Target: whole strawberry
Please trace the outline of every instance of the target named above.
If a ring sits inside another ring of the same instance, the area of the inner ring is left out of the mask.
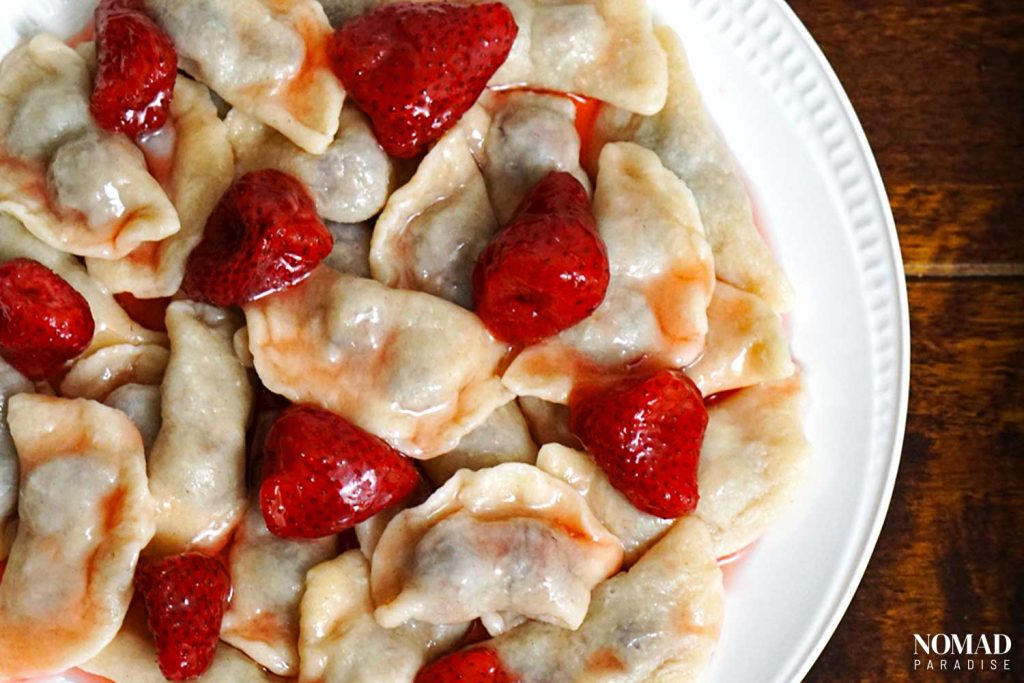
[[[38,262],[26,259],[16,259],[0,265],[0,355],[22,374],[35,381],[48,378],[69,360],[81,354],[90,344],[96,328],[90,308],[84,297],[59,276]]]
[[[402,158],[414,157],[456,123],[479,97],[491,77],[506,60],[519,30],[508,8],[500,3],[459,5],[442,2],[390,4],[346,23],[335,32],[329,47],[329,56],[335,72],[348,93],[371,119],[379,142],[389,154]]]
[[[586,190],[571,174],[555,171],[546,176],[528,194],[509,223],[479,256],[472,279],[477,314],[499,340],[515,344],[530,344],[569,328],[589,316],[603,301],[609,282],[609,263],[604,243],[597,231]]]
[[[478,648],[452,653],[420,670],[413,683],[515,683],[516,679],[505,671],[498,655],[494,650],[487,648]]]
[[[203,240],[190,254],[182,286],[183,293],[190,298],[220,306],[241,304],[290,287],[304,280],[332,250],[333,238],[317,214],[312,196],[301,182],[290,175],[274,170],[261,170],[245,174],[234,182],[207,220]]]
[[[677,518],[695,510],[699,497],[697,486],[698,463],[708,417],[700,391],[690,379],[678,370],[664,370],[645,378],[625,380],[606,390],[573,401],[570,407],[570,427],[614,485],[637,509],[662,518]]]
[[[339,533],[399,502],[413,492],[420,480],[418,471],[411,461],[380,439],[358,428],[339,416],[314,406],[294,406],[283,411],[270,428],[264,446],[263,477],[259,494],[260,504],[268,529],[276,535],[288,538],[316,538]]]
[[[197,677],[207,670],[212,663],[219,639],[222,618],[230,596],[231,588],[229,574],[218,560],[199,553],[190,552],[141,563],[135,577],[135,586],[145,605],[149,628],[153,636],[160,670],[168,680],[181,681]]]
[[[160,129],[167,121],[177,73],[177,53],[172,40],[146,13],[142,0],[102,0],[95,10],[97,67],[90,107],[92,114],[102,128],[136,137]]]

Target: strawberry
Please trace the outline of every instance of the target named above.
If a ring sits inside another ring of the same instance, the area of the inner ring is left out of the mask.
[[[168,680],[181,681],[199,676],[212,664],[219,638],[222,618],[230,597],[231,588],[229,574],[218,560],[196,552],[189,552],[141,563],[135,577],[135,586],[143,600],[157,653],[160,670]]]
[[[26,259],[16,259],[0,265],[0,355],[25,376],[35,381],[48,378],[69,360],[81,354],[90,345],[95,329],[95,324],[89,305],[82,295],[58,275],[38,262]]]
[[[165,318],[167,308],[171,301],[170,297],[148,299],[138,298],[128,292],[123,292],[114,295],[115,300],[133,321],[151,330],[166,332]]]
[[[624,380],[606,390],[578,398],[574,396],[570,406],[570,426],[615,487],[638,509],[661,518],[676,518],[691,512],[699,500],[697,485],[698,464],[708,416],[700,391],[692,381],[678,370],[663,370],[648,377]]]
[[[190,298],[222,306],[241,304],[290,287],[304,280],[332,250],[333,238],[317,214],[313,198],[302,183],[290,175],[270,169],[248,173],[237,179],[221,199],[207,221],[203,240],[190,255],[182,286],[183,293]]]
[[[142,0],[102,0],[95,11],[97,70],[89,108],[98,124],[107,130],[124,133],[135,138],[160,129],[167,121],[177,73],[177,54],[172,39],[146,14]]]
[[[518,680],[505,671],[498,655],[494,650],[487,648],[475,648],[450,654],[420,670],[413,683],[514,683]]]
[[[259,493],[261,509],[270,532],[288,538],[316,538],[338,533],[399,502],[414,491],[420,480],[418,471],[411,461],[380,439],[358,428],[339,416],[316,407],[302,405],[284,409],[270,428],[264,447],[263,478]]]
[[[459,5],[442,2],[389,4],[344,24],[333,35],[328,52],[334,71],[351,97],[370,117],[379,142],[389,154],[402,158],[413,158],[454,125],[479,97],[491,77],[506,60],[518,32],[513,16],[503,3]]]
[[[590,315],[603,301],[609,282],[609,265],[605,246],[597,231],[586,190],[571,174],[554,171],[543,178],[528,194],[509,223],[479,256],[472,278],[477,313],[494,335],[503,341],[515,344],[530,344],[569,328]]]

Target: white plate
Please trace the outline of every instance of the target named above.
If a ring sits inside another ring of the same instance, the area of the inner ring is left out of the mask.
[[[841,618],[861,578],[881,528],[893,488],[903,437],[909,381],[909,325],[903,269],[893,219],[877,167],[860,125],[843,89],[814,41],[783,0],[651,0],[658,18],[680,32],[709,107],[749,179],[779,255],[799,296],[792,321],[794,351],[809,379],[812,402],[806,426],[814,451],[814,471],[797,508],[729,572],[725,629],[708,681],[795,681],[805,676]],[[47,26],[67,35],[88,15],[89,0],[4,0],[0,9],[0,53],[7,51],[18,37]]]

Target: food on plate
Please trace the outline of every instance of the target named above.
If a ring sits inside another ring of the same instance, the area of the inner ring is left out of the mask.
[[[655,22],[644,0],[103,0],[74,42],[45,34],[28,37],[0,61],[0,678],[18,680],[76,669],[120,683],[190,680],[209,683],[535,683],[696,681],[708,667],[721,629],[726,597],[720,563],[755,543],[796,497],[810,455],[802,424],[803,382],[781,315],[792,307],[792,290],[756,224],[746,186],[703,104],[678,37]]]

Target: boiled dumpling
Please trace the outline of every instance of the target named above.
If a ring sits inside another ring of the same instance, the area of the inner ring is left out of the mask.
[[[704,108],[701,94],[690,70],[682,42],[670,28],[657,28],[658,38],[669,55],[670,71],[669,98],[664,109],[649,117],[634,116],[625,111],[607,108],[598,119],[595,130],[595,140],[625,140],[634,141],[658,153],[665,165],[679,176],[689,187],[697,201],[714,255],[718,279],[761,297],[775,312],[785,312],[791,307],[793,294],[789,283],[755,224],[750,198],[734,161],[714,122]]]
[[[301,637],[299,643],[301,666],[299,678],[300,683],[409,683],[424,664],[452,647],[467,632],[468,624],[437,626],[420,622],[410,622],[388,629],[379,625],[373,616],[373,605],[370,598],[370,570],[366,558],[356,549],[315,567],[308,572],[301,610]]]
[[[592,588],[619,569],[623,553],[618,540],[595,518],[583,498],[571,487],[532,466],[519,463],[508,463],[480,471],[461,470],[423,504],[402,512],[388,525],[373,555],[371,584],[377,622],[390,628],[412,619],[438,624],[462,623],[480,617],[489,629],[501,628],[505,621],[519,615],[575,630],[586,615]]]
[[[92,401],[23,394],[9,399],[8,420],[20,463],[19,525],[0,587],[0,677],[6,679],[59,673],[94,656],[114,638],[130,605],[133,576],[141,549],[149,542],[154,530],[154,505],[147,486],[143,444],[137,430],[122,413]]]
[[[0,211],[15,215],[37,238],[60,250],[78,255],[109,259],[121,258],[144,242],[160,240],[178,232],[180,225],[177,213],[157,181],[149,173],[143,154],[126,136],[98,129],[87,109],[93,83],[86,62],[80,54],[51,35],[40,35],[15,48],[0,65]]]
[[[315,0],[145,0],[148,11],[174,41],[182,69],[211,88],[232,105],[279,131],[300,147],[314,154],[323,154],[335,136],[344,99],[344,90],[327,63],[324,52],[331,29],[323,9]]]
[[[475,315],[445,301],[422,293],[389,289],[376,282],[345,275],[322,266],[299,286],[245,305],[249,342],[257,372],[268,389],[298,403],[313,403],[337,413],[413,458],[427,459],[452,450],[464,436],[483,423],[494,410],[512,398],[495,375],[506,348],[494,340]]]
[[[339,541],[334,536],[318,539],[284,539],[275,536],[268,530],[259,505],[253,505],[247,513],[235,536],[229,555],[229,566],[232,588],[232,598],[221,627],[221,639],[244,652],[255,661],[278,675],[291,676],[298,673],[299,606],[303,594],[307,570],[337,555]]]
[[[171,355],[162,386],[162,425],[149,458],[150,487],[157,502],[157,529],[152,551],[167,553],[196,548],[218,548],[231,534],[246,508],[246,434],[253,398],[253,391],[247,372],[235,355],[232,341],[239,322],[228,312],[209,305],[179,300],[169,306],[166,319],[171,342]]]
[[[528,623],[484,645],[496,649],[505,668],[522,683],[575,683],[579,681],[614,681],[618,683],[677,683],[697,680],[710,662],[722,624],[724,593],[721,571],[717,565],[707,527],[698,519],[688,518],[681,520],[666,537],[643,556],[627,573],[620,574],[595,589],[588,617],[576,632],[537,622]]]

